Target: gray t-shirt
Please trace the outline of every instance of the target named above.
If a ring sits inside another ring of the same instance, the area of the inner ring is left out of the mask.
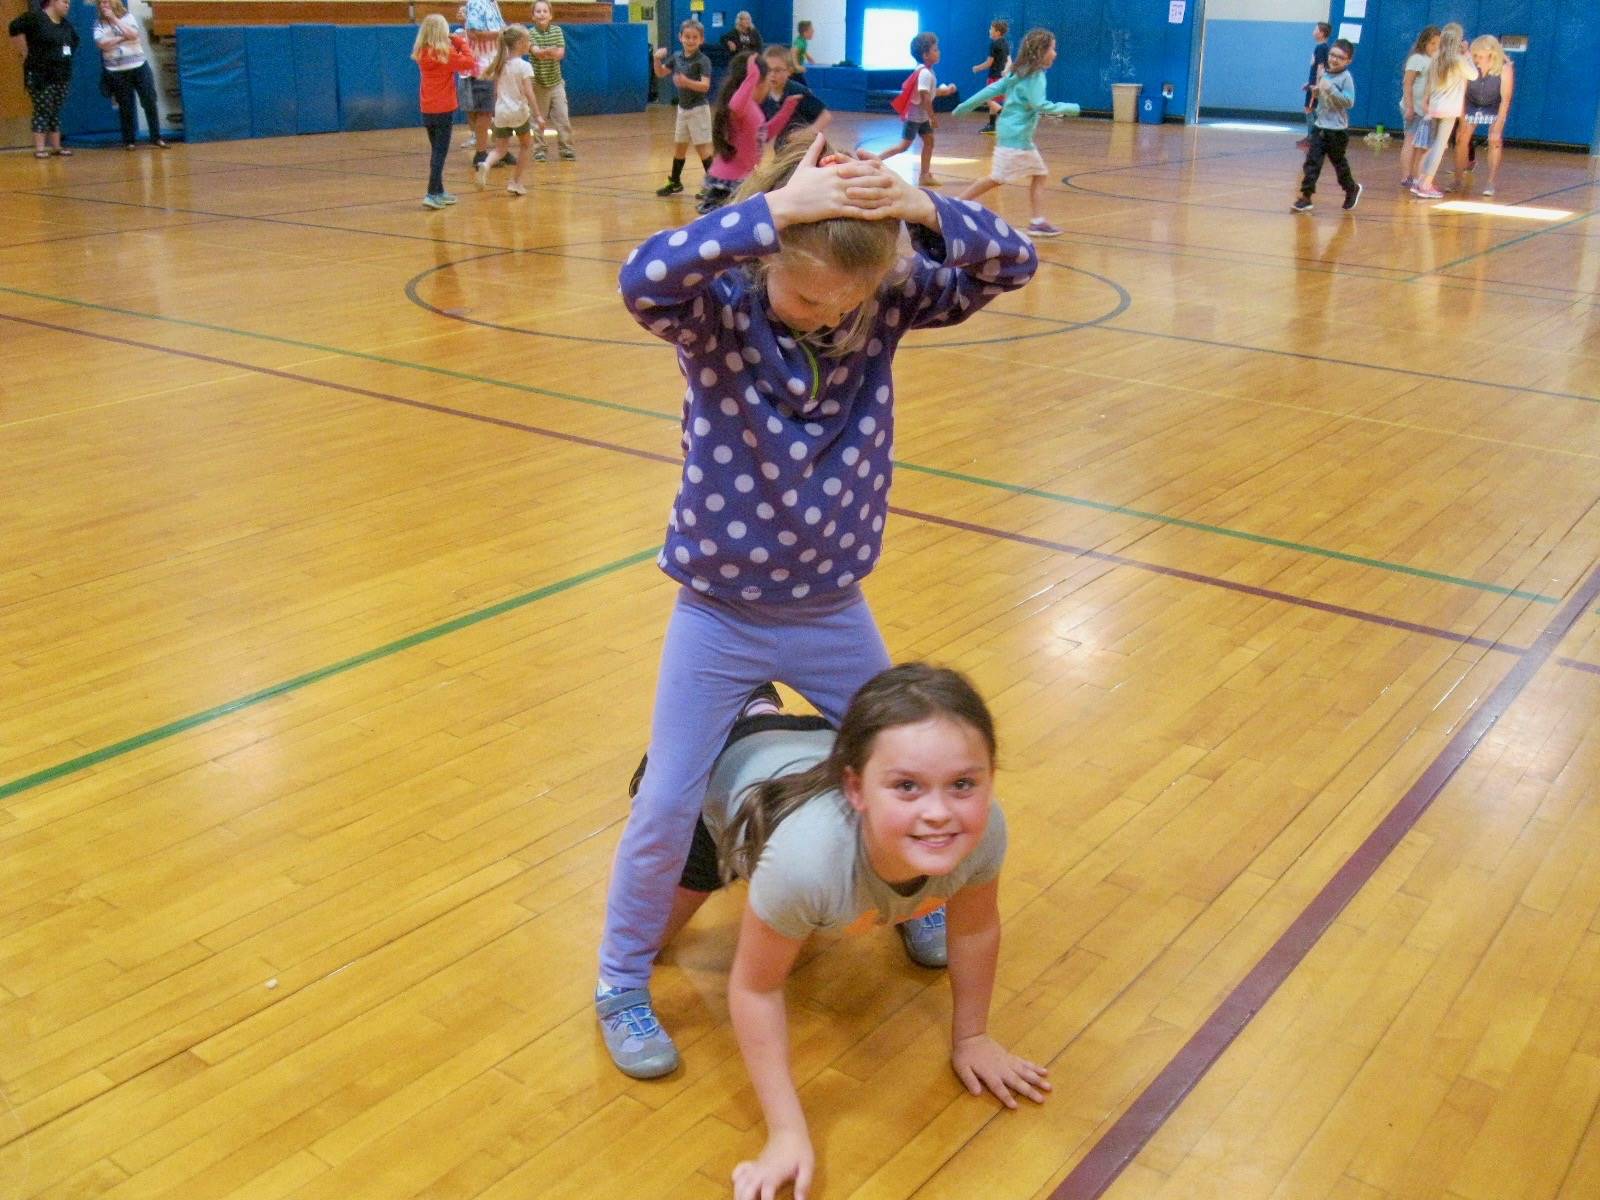
[[[709,80],[712,74],[712,67],[708,56],[703,52],[697,52],[692,58],[686,56],[681,49],[673,52],[668,62],[669,76],[679,74],[696,81]],[[708,103],[709,92],[700,92],[684,89],[677,89],[677,108],[686,109],[703,106]]]
[[[763,851],[750,883],[749,904],[758,917],[784,937],[801,939],[816,931],[858,932],[876,925],[897,923],[930,912],[966,886],[987,883],[998,877],[1006,846],[1006,825],[998,802],[992,803],[986,831],[973,852],[948,875],[927,877],[914,891],[904,895],[882,879],[871,867],[859,842],[857,817],[837,790],[815,796],[780,824]],[[726,827],[751,784],[808,768],[827,757],[835,736],[832,730],[802,731],[773,730],[742,737],[722,754],[712,774],[703,810],[704,822],[715,839]]]

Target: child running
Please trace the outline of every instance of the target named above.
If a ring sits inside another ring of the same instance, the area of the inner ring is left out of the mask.
[[[986,85],[992,85],[1004,76],[1011,57],[1009,44],[1006,39],[1010,24],[1004,19],[996,19],[991,22],[989,33],[989,55],[985,60],[972,68],[974,74],[983,73],[986,77]],[[997,130],[997,118],[1003,103],[1000,98],[991,98],[986,102],[989,113],[989,121],[979,131],[983,134],[995,134]]]
[[[758,164],[763,144],[778,139],[800,101],[802,92],[783,98],[774,116],[767,118],[760,107],[770,92],[766,60],[757,51],[736,54],[719,91],[712,118],[712,140],[715,153],[696,210],[705,214],[725,204]]]
[[[970,112],[993,98],[1004,96],[1006,102],[999,112],[996,141],[989,176],[978,180],[968,187],[961,198],[970,201],[1005,183],[1028,180],[1031,221],[1027,230],[1032,237],[1055,237],[1062,231],[1044,217],[1043,198],[1047,169],[1034,141],[1040,116],[1066,117],[1079,115],[1079,104],[1047,101],[1045,73],[1057,58],[1056,41],[1052,32],[1041,28],[1030,31],[1023,40],[1011,72],[956,106],[955,113]]]
[[[709,58],[703,53],[704,27],[691,17],[682,23],[679,34],[682,51],[670,55],[667,47],[660,47],[654,56],[653,69],[658,79],[671,76],[676,90],[676,104],[674,157],[668,181],[656,191],[656,195],[665,197],[681,193],[684,189],[681,179],[688,149],[691,142],[708,176],[712,163],[712,121],[707,96],[711,86],[712,68]]]
[[[539,111],[533,88],[533,67],[524,56],[530,47],[528,31],[520,25],[509,25],[501,32],[498,49],[485,75],[495,86],[495,113],[492,131],[493,147],[475,170],[479,190],[487,188],[489,171],[508,154],[509,140],[513,134],[518,138],[521,154],[514,159],[513,178],[505,190],[515,196],[527,195],[521,179],[530,151],[532,123],[536,120],[542,125],[542,115]]]
[[[793,144],[748,180],[735,203],[682,229],[658,233],[630,254],[619,279],[628,311],[650,332],[675,346],[688,386],[683,423],[684,467],[659,564],[681,586],[664,641],[647,767],[616,854],[610,887],[595,1003],[607,1048],[620,1070],[639,1079],[665,1075],[679,1063],[676,1048],[655,1017],[648,988],[715,757],[751,689],[771,678],[786,682],[835,723],[861,685],[890,664],[885,646],[859,585],[879,557],[892,465],[894,351],[908,331],[961,323],[997,296],[1026,284],[1038,266],[1032,243],[981,207],[915,190],[877,161],[829,154],[821,138]],[[935,963],[944,956],[943,915],[900,926],[910,950]],[[914,253],[901,258],[902,232],[909,232]]]
[[[937,36],[929,31],[918,34],[910,43],[910,54],[920,65],[907,80],[900,94],[892,104],[903,119],[902,136],[899,142],[882,152],[881,159],[887,159],[908,149],[916,138],[921,137],[919,184],[926,187],[938,186],[941,182],[932,174],[932,159],[935,136],[934,101],[936,97],[954,94],[957,90],[954,84],[939,85],[933,70],[941,58]]]
[[[430,145],[430,166],[427,191],[422,202],[426,208],[439,209],[455,203],[458,198],[445,191],[442,176],[457,107],[455,74],[473,69],[474,60],[465,36],[451,37],[446,21],[441,14],[430,14],[422,20],[411,54],[420,69],[420,109]]]
[[[533,29],[530,34],[533,75],[534,110],[546,115],[556,129],[560,159],[569,161],[576,159],[568,111],[568,102],[561,65],[566,53],[564,35],[560,26],[552,23],[552,9],[549,0],[537,0],[532,9]],[[536,133],[534,156],[537,161],[546,161],[546,151],[542,126]]]
[[[794,74],[803,81],[807,66],[813,64],[815,60],[808,50],[814,35],[813,23],[807,19],[797,23],[797,34],[792,47],[794,66]]]
[[[767,1142],[759,1157],[734,1168],[735,1197],[769,1197],[791,1181],[797,1200],[808,1195],[816,1157],[789,1063],[784,987],[803,945],[813,932],[855,933],[913,918],[939,905],[948,905],[952,1065],[962,1084],[976,1096],[986,1089],[1012,1109],[1019,1095],[1041,1103],[1050,1089],[1047,1068],[1009,1053],[986,1032],[1000,942],[998,879],[1007,842],[1004,818],[992,795],[996,742],[992,716],[971,683],[955,671],[914,663],[892,667],[869,680],[851,700],[837,733],[821,718],[783,715],[769,684],[753,692],[713,769],[665,939],[669,941],[714,890],[737,877],[750,883],[728,986],[729,1014],[767,1126]]]

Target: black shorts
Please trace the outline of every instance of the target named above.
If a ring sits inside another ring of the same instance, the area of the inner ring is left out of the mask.
[[[679,887],[705,894],[718,890],[725,885],[719,867],[715,842],[702,818],[698,816],[687,861],[680,878]],[[743,738],[752,734],[777,730],[792,731],[811,731],[832,730],[833,726],[820,716],[783,714],[779,713],[747,717],[736,722],[723,746],[723,752]],[[636,794],[647,767],[647,756],[641,760],[629,787],[630,798]]]

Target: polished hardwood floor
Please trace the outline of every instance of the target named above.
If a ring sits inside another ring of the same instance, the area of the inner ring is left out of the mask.
[[[636,240],[693,212],[652,195],[670,151],[670,112],[579,120],[579,162],[530,166],[526,199],[471,189],[463,154],[452,154],[453,210],[424,212],[425,141],[420,129],[0,161],[0,455],[0,1200],[715,1197],[762,1136],[722,996],[741,897],[719,896],[663,959],[655,993],[686,1060],[667,1081],[631,1083],[606,1062],[589,1004],[607,868],[643,737],[671,585],[651,563],[674,487],[680,384],[670,350],[633,326],[615,296],[616,267]],[[1347,215],[1329,175],[1312,216],[1289,214],[1300,159],[1287,132],[1081,122],[1044,130],[1055,239],[1033,284],[960,329],[913,339],[898,359],[897,510],[868,592],[893,651],[967,669],[996,705],[1011,839],[994,1029],[1054,1071],[1051,1101],[1013,1114],[962,1093],[946,1064],[947,987],[880,935],[814,945],[790,985],[795,1059],[823,1165],[818,1197],[1593,1200],[1600,1179],[1600,171],[1585,157],[1513,149],[1490,208],[1456,212],[1400,193],[1393,146],[1354,148],[1363,201]],[[985,169],[977,121],[945,122],[939,171],[957,181]],[[843,117],[846,137],[892,138],[888,119]],[[990,194],[1007,217],[1026,219],[1021,190]]]

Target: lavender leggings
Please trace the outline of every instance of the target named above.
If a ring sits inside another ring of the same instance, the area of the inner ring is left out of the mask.
[[[600,978],[610,986],[647,987],[714,762],[750,690],[768,680],[788,684],[837,726],[853,694],[870,678],[890,665],[886,647],[859,588],[805,601],[768,605],[713,599],[682,589],[667,629],[657,686],[647,769],[617,851],[610,883],[605,931],[600,954]]]

